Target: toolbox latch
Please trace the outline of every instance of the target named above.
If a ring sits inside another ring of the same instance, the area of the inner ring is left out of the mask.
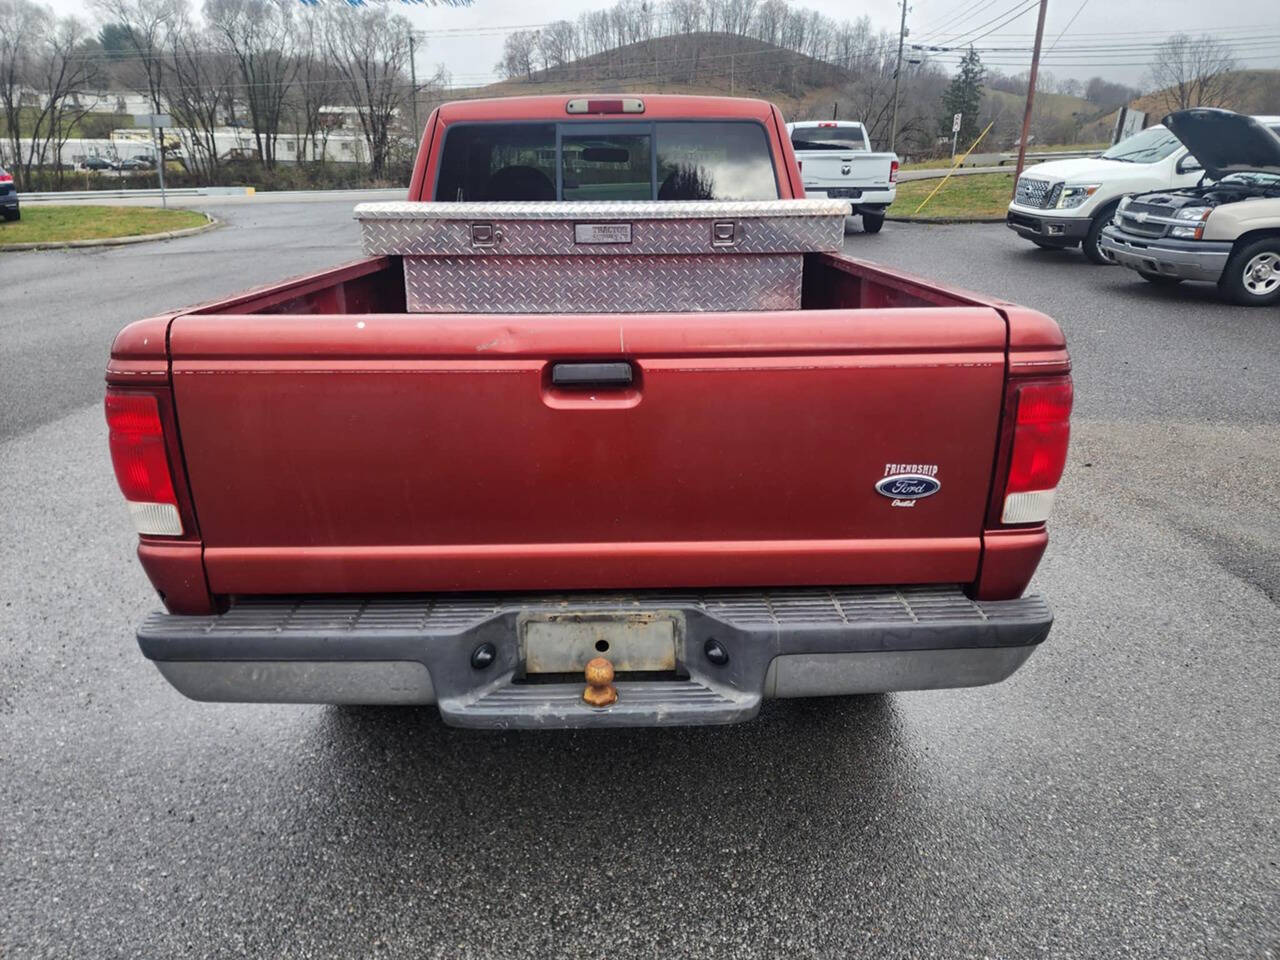
[[[732,246],[736,244],[738,236],[738,225],[736,221],[714,221],[712,227],[712,238],[713,246]]]
[[[494,227],[493,223],[471,223],[471,237],[472,245],[478,247],[485,247],[494,246],[501,235]]]

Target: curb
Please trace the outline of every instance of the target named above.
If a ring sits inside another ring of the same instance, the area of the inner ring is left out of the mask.
[[[928,224],[1002,224],[1006,222],[1005,217],[918,217],[907,215],[905,216],[886,216],[886,220],[894,222]]]
[[[220,226],[222,222],[208,214],[200,211],[207,219],[206,224],[179,230],[132,236],[57,242],[32,242],[5,244],[0,244],[0,253],[12,251],[54,250],[61,249],[116,246],[171,239],[194,235]]]

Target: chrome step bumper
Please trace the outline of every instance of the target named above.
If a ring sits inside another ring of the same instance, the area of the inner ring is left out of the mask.
[[[640,592],[620,594],[333,599],[305,598],[243,601],[222,615],[194,617],[154,613],[138,629],[139,646],[178,690],[192,699],[218,701],[407,704],[437,703],[446,722],[471,727],[635,726],[729,723],[754,717],[763,698],[843,694],[969,686],[998,682],[1013,673],[1048,634],[1053,616],[1040,596],[997,602],[971,601],[956,587],[788,588],[765,590]],[[519,636],[522,617],[548,613],[633,613],[657,611],[680,622],[676,678],[653,680],[620,678],[618,703],[606,708],[590,707],[581,700],[582,684],[531,682],[524,676]],[[492,662],[480,670],[472,665],[472,654],[482,643],[492,646]],[[714,638],[729,655],[720,666],[707,659],[705,643]]]

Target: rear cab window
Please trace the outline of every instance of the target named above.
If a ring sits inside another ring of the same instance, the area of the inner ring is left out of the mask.
[[[778,181],[765,129],[758,121],[665,121],[453,124],[445,131],[434,198],[439,201],[476,201],[765,200],[779,197]]]
[[[792,146],[795,151],[837,150],[847,152],[851,151],[864,152],[869,150],[864,128],[859,124],[830,122],[814,126],[796,127],[791,134]]]

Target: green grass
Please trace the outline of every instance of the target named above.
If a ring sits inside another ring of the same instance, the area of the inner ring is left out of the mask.
[[[898,184],[896,201],[889,210],[890,215],[944,218],[951,217],[1002,217],[1006,211],[1013,190],[1013,174],[1009,173],[956,176],[949,179],[917,215],[916,208],[941,182],[941,178],[907,182]]]
[[[29,204],[22,206],[20,221],[0,222],[0,249],[9,244],[38,242],[53,243],[81,240],[136,236],[183,229],[202,225],[208,221],[205,215],[195,211],[136,206],[97,206],[61,205],[37,206]]]

